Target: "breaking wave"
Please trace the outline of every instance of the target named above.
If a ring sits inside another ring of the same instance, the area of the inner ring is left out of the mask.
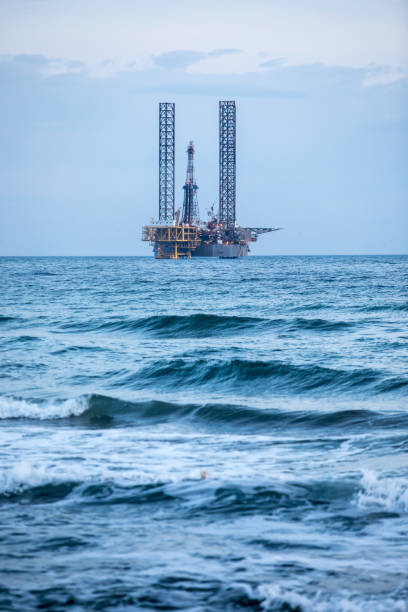
[[[0,474],[0,500],[2,497],[12,501],[19,501],[22,495],[29,496],[31,501],[38,502],[45,501],[52,502],[63,498],[76,486],[77,482],[68,478],[68,474],[59,474],[51,469],[47,466],[34,466],[28,462],[22,462],[18,463],[11,468],[2,470]]]
[[[190,403],[182,404],[155,400],[145,401],[131,401],[95,394],[55,403],[37,402],[0,397],[0,419],[63,420],[66,424],[96,427],[104,427],[130,425],[138,426],[150,422],[167,422],[184,420],[194,423],[199,423],[227,431],[237,430],[241,432],[270,432],[285,428],[307,428],[311,429],[328,428],[361,428],[365,430],[380,426],[384,428],[408,425],[408,414],[399,412],[383,412],[363,409],[339,410],[331,412],[318,410],[287,410],[256,408],[234,404],[212,403],[200,404]]]
[[[74,494],[73,501],[83,503],[112,504],[149,504],[175,501],[190,517],[204,512],[209,515],[257,512],[269,512],[273,509],[297,510],[306,506],[309,510],[314,507],[320,511],[331,506],[341,516],[347,507],[350,521],[371,517],[374,512],[386,512],[383,516],[402,515],[408,512],[408,484],[404,478],[381,476],[365,469],[360,479],[332,479],[309,481],[286,480],[274,477],[268,481],[252,484],[245,475],[237,474],[234,480],[225,480],[225,475],[211,475],[203,482],[199,470],[188,474],[179,473],[172,477],[164,470],[162,474],[147,474],[141,466],[128,473],[123,474],[101,468],[99,473],[90,473],[77,467],[63,470],[51,465],[34,466],[27,462],[21,462],[0,472],[0,502],[54,503]],[[250,544],[275,551],[289,544],[275,535],[272,540],[266,536],[253,540]],[[353,506],[357,508],[358,514],[352,518]],[[336,513],[332,517],[336,522]],[[294,543],[295,548],[301,545]]]
[[[385,509],[392,512],[408,512],[408,483],[406,478],[396,477],[381,476],[370,470],[362,470],[361,489],[358,494],[357,501],[358,506],[363,509],[377,509],[375,508]]]
[[[253,586],[242,583],[232,584],[229,595],[231,603],[243,608],[266,610],[273,612],[363,612],[369,610],[373,612],[405,612],[406,608],[404,594],[397,595],[393,598],[379,598],[374,595],[370,597],[350,595],[346,590],[342,592],[327,594],[318,593],[316,594],[310,593],[305,589],[298,591],[275,584],[261,584]]]
[[[77,399],[70,399],[60,402],[38,402],[2,396],[0,399],[0,419],[12,419],[21,418],[47,420],[47,419],[64,418],[81,414],[88,409],[88,401],[86,397],[81,397]]]

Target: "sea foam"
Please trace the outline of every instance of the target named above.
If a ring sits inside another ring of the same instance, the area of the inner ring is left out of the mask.
[[[73,398],[60,402],[47,403],[30,401],[9,397],[0,397],[0,419],[26,418],[27,419],[38,419],[42,420],[51,419],[66,418],[72,416],[77,416],[83,413],[88,407],[88,401],[86,397]]]
[[[0,474],[0,493],[5,494],[20,491],[28,487],[32,487],[41,486],[55,479],[49,473],[45,466],[35,467],[27,462],[21,462],[7,470],[3,470]]]
[[[408,512],[408,484],[407,480],[401,477],[392,477],[380,476],[374,472],[369,470],[363,470],[362,475],[361,484],[362,488],[359,492],[357,498],[357,503],[360,508],[365,509],[372,507],[382,508],[392,512]]]
[[[367,610],[374,612],[406,612],[407,608],[406,603],[402,598],[394,599],[387,598],[380,601],[374,597],[363,598],[354,596],[344,592],[328,595],[320,591],[313,595],[301,593],[295,591],[276,584],[261,584],[254,588],[246,588],[249,597],[254,600],[258,601],[263,610],[289,610],[295,612],[364,612]]]

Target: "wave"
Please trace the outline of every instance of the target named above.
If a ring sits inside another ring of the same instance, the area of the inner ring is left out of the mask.
[[[330,308],[332,308],[332,304],[328,303],[319,302],[317,303],[302,304],[300,305],[291,307],[290,310],[294,312],[300,312],[318,310],[322,310]]]
[[[247,316],[219,315],[213,314],[198,313],[189,315],[158,315],[140,319],[114,318],[107,320],[80,321],[61,324],[58,329],[77,332],[110,331],[139,332],[160,337],[190,337],[194,338],[209,337],[220,335],[228,335],[250,331],[257,331],[262,332],[277,328],[287,329],[289,331],[339,331],[347,329],[356,324],[352,322],[302,318],[288,319],[281,318],[271,319]]]
[[[317,411],[288,411],[265,409],[260,409],[231,404],[180,404],[154,400],[142,402],[131,402],[100,395],[91,395],[88,400],[88,408],[73,420],[83,424],[96,425],[103,425],[127,423],[142,423],[147,420],[158,422],[184,420],[196,421],[219,428],[223,426],[228,430],[238,429],[246,431],[271,431],[272,427],[321,427],[367,425],[377,418],[381,421],[382,426],[388,425],[388,419],[393,424],[401,421],[401,417],[392,415],[388,416],[370,410],[347,410],[324,413]],[[408,425],[408,415],[405,419]]]
[[[227,598],[222,594],[223,609],[227,603],[234,607],[247,607],[251,609],[268,610],[275,612],[365,612],[369,610],[373,612],[402,612],[406,610],[405,592],[399,596],[396,592],[392,598],[374,594],[370,595],[358,594],[345,590],[330,593],[319,590],[316,594],[313,590],[309,591],[303,588],[299,591],[277,584],[264,584],[252,585],[240,582],[230,584]]]
[[[66,354],[83,352],[88,353],[93,353],[108,352],[111,350],[105,347],[95,346],[76,345],[72,345],[64,348],[53,351],[49,354],[54,355],[64,355]]]
[[[357,497],[357,504],[359,508],[364,509],[379,509],[378,508],[397,513],[404,512],[408,512],[408,483],[406,478],[400,477],[391,477],[381,476],[370,470],[362,470],[361,488]]]
[[[199,513],[214,514],[269,510],[273,507],[279,508],[318,507],[329,505],[335,500],[351,501],[356,493],[357,484],[350,481],[286,482],[276,478],[271,482],[260,482],[256,485],[246,477],[238,474],[235,481],[225,479],[225,475],[211,475],[205,479],[201,478],[199,471],[194,474],[178,474],[178,478],[169,479],[165,469],[160,480],[156,478],[157,474],[147,474],[137,470],[126,475],[111,470],[104,473],[102,466],[99,473],[89,473],[87,467],[65,468],[51,464],[36,466],[24,461],[9,469],[3,470],[0,474],[0,501],[14,502],[53,503],[74,495],[74,501],[89,504],[140,504],[175,501],[182,505],[189,516]]]
[[[163,483],[156,484],[150,483],[142,485],[138,484],[131,486],[119,486],[112,481],[86,482],[82,481],[56,479],[35,484],[31,480],[12,481],[8,483],[0,489],[0,502],[43,504],[55,503],[64,500],[75,492],[75,502],[81,501],[87,504],[118,504],[125,503],[129,504],[162,502],[174,498],[165,493]]]
[[[23,335],[15,338],[14,337],[14,342],[22,342],[24,343],[29,342],[33,342],[42,341],[40,340],[42,339],[37,336]]]
[[[20,317],[16,317],[7,315],[0,315],[0,324],[3,324],[14,321],[18,321]]]
[[[122,377],[116,381],[116,386],[121,386],[138,389],[159,384],[161,387],[172,388],[182,387],[186,388],[207,387],[230,391],[244,390],[247,394],[251,392],[251,383],[256,386],[256,393],[269,392],[299,393],[324,392],[338,392],[347,393],[362,390],[378,394],[398,391],[403,393],[408,387],[408,379],[404,377],[388,377],[383,372],[368,368],[348,370],[331,368],[315,365],[299,365],[276,360],[267,361],[238,359],[225,360],[193,359],[178,359],[157,361],[135,372]]]
[[[66,482],[40,484],[36,486],[25,486],[21,484],[13,489],[0,493],[0,501],[6,501],[10,503],[21,503],[21,502],[34,504],[55,503],[65,499],[80,483],[73,481],[64,481]]]
[[[390,304],[388,303],[378,304],[371,306],[366,306],[359,309],[365,312],[376,312],[387,311],[404,312],[408,312],[408,302],[404,302],[399,304]]]
[[[408,302],[400,304],[394,305],[393,304],[392,310],[397,311],[408,311]]]
[[[323,319],[314,319],[296,318],[293,323],[289,325],[291,329],[324,331],[334,331],[339,330],[348,329],[357,325],[353,322],[337,321],[331,321]]]
[[[15,336],[11,337],[7,340],[6,340],[5,344],[14,345],[18,343],[23,343],[23,344],[42,341],[42,338],[41,338],[37,336],[26,335],[22,335],[20,336]]]
[[[284,429],[307,429],[311,430],[332,428],[341,430],[381,428],[408,427],[408,414],[399,412],[384,412],[360,409],[327,412],[315,410],[298,410],[262,409],[233,404],[214,403],[198,404],[191,403],[181,404],[155,400],[134,402],[107,396],[95,394],[53,403],[32,402],[10,398],[0,398],[0,419],[60,420],[66,425],[90,427],[142,426],[147,423],[187,421],[193,423],[199,423],[218,430],[237,431],[244,433],[267,433]]]
[[[176,337],[180,335],[187,337],[204,337],[216,335],[220,333],[231,333],[254,328],[267,321],[261,318],[238,316],[226,316],[198,313],[191,315],[175,315],[153,316],[134,320],[128,319],[97,320],[89,322],[80,322],[63,324],[59,328],[74,331],[139,331],[159,336]]]
[[[75,399],[70,399],[60,402],[38,402],[4,396],[0,398],[0,419],[16,419],[21,418],[45,420],[60,418],[65,418],[81,414],[88,409],[88,400],[85,396]]]
[[[27,462],[19,462],[10,469],[4,470],[0,473],[0,498],[5,498],[11,501],[20,501],[21,496],[29,496],[30,500],[34,502],[49,501],[58,501],[70,493],[78,482],[68,478],[66,473],[59,475],[51,469],[44,465],[37,467]]]
[[[349,523],[376,520],[378,516],[392,518],[404,515],[408,512],[408,485],[405,478],[379,476],[371,471],[364,471],[360,481],[354,478],[303,481],[275,479],[254,483],[238,473],[234,481],[214,474],[203,480],[199,474],[180,476],[175,482],[164,478],[158,480],[136,471],[129,476],[122,477],[117,471],[104,474],[89,474],[86,467],[62,471],[55,466],[36,466],[23,462],[0,473],[0,503],[15,503],[48,504],[70,499],[74,504],[118,505],[177,504],[178,510],[189,518],[196,516],[228,516],[252,513],[269,513],[273,510],[294,512],[293,516],[304,515],[305,508],[309,512],[313,510],[334,512],[332,517],[335,522],[344,519],[344,510],[349,514]],[[280,549],[280,538],[269,539],[265,536],[252,541],[253,546],[270,549]],[[298,547],[295,541],[293,548]]]

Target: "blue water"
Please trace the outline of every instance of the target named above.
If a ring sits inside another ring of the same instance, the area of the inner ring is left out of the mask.
[[[335,612],[408,610],[408,332],[408,256],[363,257],[255,257],[239,260],[156,261],[152,258],[0,258],[0,395],[1,439],[0,462],[0,610],[253,610]]]

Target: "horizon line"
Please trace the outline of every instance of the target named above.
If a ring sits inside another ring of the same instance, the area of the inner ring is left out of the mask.
[[[243,259],[261,257],[357,257],[368,257],[370,256],[375,257],[382,256],[386,257],[393,256],[408,256],[408,252],[402,253],[348,253],[344,254],[338,253],[296,254],[269,254],[249,255],[245,257],[239,257],[236,259]],[[136,257],[154,259],[156,258],[152,255],[118,255],[110,254],[100,255],[102,254],[94,255],[74,254],[64,255],[6,255],[0,254],[0,258],[24,258],[28,257],[33,258],[60,258],[75,257],[82,258],[86,257],[91,258],[123,258]],[[218,258],[198,257],[194,257],[191,259],[216,259]]]

